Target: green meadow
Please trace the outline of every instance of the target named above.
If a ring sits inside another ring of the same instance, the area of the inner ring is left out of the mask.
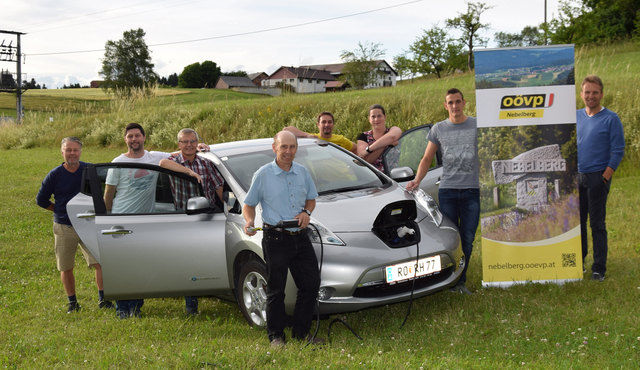
[[[316,113],[326,110],[335,112],[337,132],[353,139],[369,127],[366,110],[370,104],[382,104],[387,110],[387,123],[406,129],[424,123],[434,123],[446,117],[442,102],[447,87],[458,87],[466,94],[468,115],[476,115],[473,74],[459,74],[442,78],[402,82],[398,87],[352,92],[271,97],[212,90],[157,89],[153,98],[114,99],[97,89],[27,91],[24,97],[26,116],[22,125],[1,121],[0,130],[0,367],[10,368],[431,368],[636,369],[640,367],[640,318],[637,307],[640,300],[640,244],[634,218],[640,206],[640,44],[627,43],[604,46],[576,50],[576,80],[595,72],[605,81],[604,105],[621,115],[627,143],[627,154],[613,180],[608,207],[609,253],[607,279],[603,282],[585,280],[566,284],[529,284],[503,289],[481,287],[481,244],[476,244],[467,279],[473,295],[465,296],[445,291],[414,301],[406,324],[401,327],[409,302],[335,316],[319,322],[319,337],[331,337],[328,345],[314,349],[292,341],[283,350],[271,350],[264,330],[248,326],[235,303],[212,298],[201,299],[199,316],[187,318],[183,298],[146,300],[141,318],[118,320],[113,310],[99,310],[93,274],[78,254],[75,268],[77,296],[83,308],[78,314],[66,315],[66,299],[55,263],[50,213],[35,205],[35,196],[46,172],[62,162],[58,146],[63,136],[80,136],[85,143],[82,159],[89,162],[106,162],[125,150],[122,129],[129,122],[139,122],[146,128],[148,149],[175,149],[177,131],[185,126],[195,128],[208,143],[272,136],[284,126],[291,125],[313,132]],[[14,115],[15,97],[5,94],[0,95],[0,115]],[[343,318],[362,337],[361,341],[341,324],[330,325],[332,318]],[[577,107],[583,106],[577,94]]]

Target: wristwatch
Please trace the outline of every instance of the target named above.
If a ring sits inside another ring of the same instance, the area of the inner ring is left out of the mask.
[[[366,152],[368,153],[372,153],[372,152],[369,147],[368,145],[365,149]]]
[[[303,209],[302,212],[304,212],[310,216],[311,216],[311,212],[309,210],[305,209]]]

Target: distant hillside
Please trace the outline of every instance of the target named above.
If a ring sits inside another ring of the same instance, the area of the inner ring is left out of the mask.
[[[211,89],[186,90],[174,89],[164,91],[165,95],[149,99],[106,100],[102,97],[62,96],[55,90],[42,90],[30,97],[31,91],[25,97],[26,110],[24,124],[20,126],[4,123],[0,127],[0,142],[3,149],[45,146],[57,146],[62,138],[69,135],[79,136],[89,145],[123,147],[122,128],[129,122],[140,122],[148,131],[148,147],[166,149],[175,147],[175,135],[180,128],[189,127],[195,128],[208,143],[272,136],[286,125],[294,125],[306,131],[315,131],[315,116],[322,111],[332,111],[335,115],[337,132],[353,139],[361,132],[370,128],[367,117],[368,107],[373,104],[382,104],[387,110],[388,125],[396,125],[404,130],[425,123],[434,123],[447,117],[442,104],[444,91],[453,86],[464,91],[467,102],[467,114],[475,115],[474,75],[467,73],[435,79],[425,79],[413,82],[405,81],[396,87],[309,95],[287,95],[280,97],[268,97]],[[575,79],[578,86],[584,75],[594,73],[600,75],[605,83],[604,105],[618,113],[623,121],[627,143],[627,158],[638,158],[640,147],[640,76],[640,46],[631,42],[607,46],[577,49]],[[14,107],[9,95],[0,97],[0,107]],[[81,89],[73,92],[91,94],[96,89]],[[577,94],[578,108],[583,105]]]

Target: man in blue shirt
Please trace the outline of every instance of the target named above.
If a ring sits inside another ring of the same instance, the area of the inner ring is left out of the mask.
[[[314,182],[306,169],[300,164],[293,162],[297,149],[297,140],[293,132],[281,131],[275,136],[272,148],[276,155],[276,160],[263,166],[254,174],[251,186],[244,201],[243,214],[245,221],[244,231],[248,235],[255,235],[254,224],[256,213],[256,206],[260,203],[262,208],[263,232],[262,246],[267,268],[267,330],[271,346],[277,348],[284,346],[285,342],[284,329],[287,321],[284,304],[285,288],[289,269],[298,289],[292,325],[292,337],[299,340],[312,339],[308,337],[320,283],[320,277],[317,259],[314,250],[308,237],[306,228],[316,204],[315,199],[318,195]],[[275,226],[279,221],[296,219],[299,227],[287,229]]]
[[[622,124],[617,114],[601,106],[601,102],[603,95],[603,83],[598,76],[592,75],[584,78],[581,87],[581,97],[585,105],[583,109],[577,110],[577,136],[580,212],[583,263],[588,251],[587,228],[587,218],[589,218],[592,232],[593,244],[593,252],[592,279],[601,281],[605,278],[608,247],[606,227],[605,223],[606,213],[606,202],[613,174],[623,158],[625,144]]]
[[[54,229],[55,249],[57,267],[60,272],[62,282],[69,301],[67,313],[78,312],[80,308],[75,293],[75,280],[73,272],[74,262],[78,244],[80,244],[82,253],[88,265],[95,268],[95,277],[99,292],[99,308],[112,308],[112,302],[104,300],[101,266],[86,249],[71,224],[66,208],[67,204],[81,189],[81,182],[83,170],[87,163],[80,161],[82,149],[82,143],[77,137],[67,137],[62,140],[61,151],[64,161],[61,165],[50,171],[43,181],[40,189],[36,197],[37,205],[53,212],[54,216],[53,231]],[[55,203],[50,201],[52,195]]]

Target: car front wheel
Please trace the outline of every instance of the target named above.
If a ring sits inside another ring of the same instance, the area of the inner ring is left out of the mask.
[[[236,293],[237,302],[243,314],[251,326],[266,327],[266,310],[267,298],[266,289],[267,285],[266,276],[267,276],[266,265],[261,261],[255,259],[251,259],[242,266],[238,278]]]

